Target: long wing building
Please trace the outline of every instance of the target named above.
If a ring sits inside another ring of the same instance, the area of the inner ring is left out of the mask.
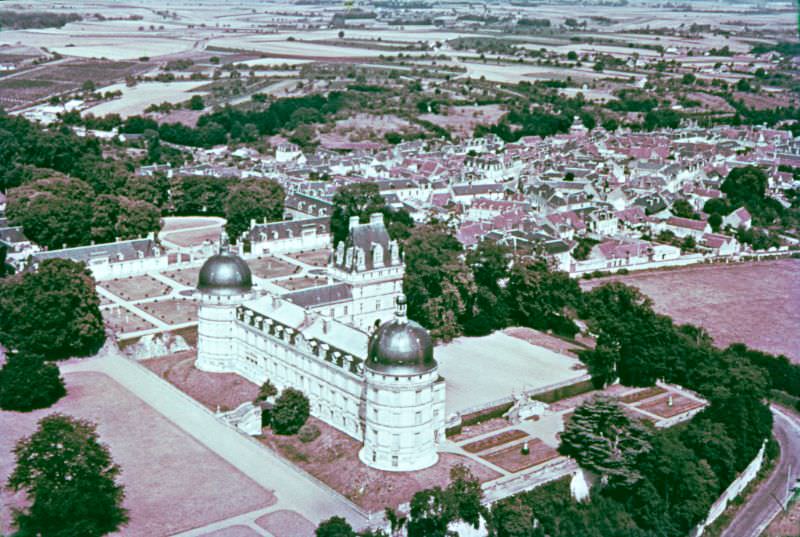
[[[430,335],[423,327],[407,318],[402,290],[403,265],[397,243],[390,240],[380,215],[373,215],[368,224],[352,220],[349,238],[335,246],[331,270],[338,280],[335,309],[319,301],[295,302],[292,298],[260,293],[254,288],[250,269],[244,260],[225,249],[207,260],[200,271],[197,288],[200,295],[197,368],[209,372],[234,372],[259,385],[269,379],[278,389],[297,388],[309,398],[312,415],[363,443],[359,458],[366,465],[388,471],[413,471],[436,464],[438,446],[444,439],[445,409],[445,384],[438,371]]]

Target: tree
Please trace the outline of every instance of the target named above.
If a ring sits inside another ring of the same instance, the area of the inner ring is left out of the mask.
[[[199,111],[203,110],[205,108],[205,104],[202,96],[198,95],[194,95],[190,98],[188,106],[190,110]]]
[[[474,299],[474,314],[464,322],[464,332],[468,335],[486,335],[494,330],[507,326],[509,313],[507,292],[500,282],[505,283],[509,273],[508,266],[511,253],[508,247],[489,240],[480,242],[477,247],[467,253],[466,263],[472,272],[476,288]]]
[[[262,221],[260,220],[274,221],[281,220],[283,215],[285,192],[282,186],[274,180],[260,180],[246,181],[233,184],[229,189],[229,193],[225,203],[225,215],[227,219],[226,230],[232,241],[238,240],[241,235],[250,229],[251,220]]]
[[[347,521],[343,517],[334,516],[320,523],[315,532],[315,537],[356,537],[356,533]]]
[[[599,397],[578,407],[567,424],[561,436],[560,453],[574,458],[582,467],[598,474],[610,487],[628,490],[643,477],[637,466],[637,458],[651,450],[650,434],[638,421],[629,419],[616,401]]]
[[[450,483],[445,491],[446,500],[451,506],[452,512],[460,519],[476,528],[479,526],[482,509],[481,502],[483,495],[480,482],[466,466],[459,464],[450,469]]]
[[[310,407],[308,399],[302,392],[293,388],[287,388],[281,394],[276,401],[272,414],[272,428],[277,434],[286,435],[296,434],[299,429],[304,425],[310,414]]]
[[[81,180],[62,177],[52,177],[47,179],[41,179],[10,190],[8,194],[7,207],[7,214],[11,224],[23,226],[27,237],[34,242],[50,249],[58,249],[64,246],[71,247],[89,243],[92,218],[92,203],[95,196],[90,186]]]
[[[550,270],[546,262],[542,260],[517,262],[511,270],[508,285],[508,295],[511,301],[512,319],[521,325],[543,330],[551,329],[559,333],[571,336],[578,330],[568,318],[567,309],[577,307],[581,294],[579,284],[564,272]]]
[[[66,394],[66,389],[57,367],[51,363],[45,362],[42,356],[22,352],[9,355],[5,364],[0,371],[0,409],[26,412],[36,409],[49,407]]]
[[[672,204],[671,209],[672,214],[678,217],[693,219],[699,219],[699,215],[694,211],[694,209],[688,201],[684,199],[678,199]]]
[[[462,246],[447,227],[439,223],[418,227],[405,243],[405,259],[406,269],[404,277],[403,288],[408,300],[408,316],[430,330],[432,337],[446,341],[462,334],[462,322],[473,316],[472,297],[476,291],[472,273],[461,258]]]
[[[535,537],[537,534],[534,529],[534,514],[531,508],[527,505],[518,497],[512,497],[507,500],[497,502],[492,506],[491,513],[490,525],[492,532],[490,535],[497,537]]]
[[[453,535],[447,528],[449,523],[453,520],[444,491],[438,486],[431,489],[427,489],[416,492],[411,500],[409,518],[406,526],[408,537],[452,537]]]
[[[275,387],[269,379],[267,379],[260,388],[256,401],[264,401],[273,397],[277,395],[279,390]]]
[[[43,261],[36,272],[29,272],[6,278],[0,282],[0,342],[9,349],[40,354],[54,359],[95,354],[105,341],[105,332],[93,278],[83,264],[63,259],[51,259]]]
[[[756,166],[745,166],[732,169],[722,184],[720,188],[728,197],[734,206],[741,204],[751,205],[755,202],[763,201],[768,185],[768,180],[764,171],[760,168]]]
[[[715,213],[710,215],[708,218],[708,222],[714,232],[719,232],[723,220],[720,214]]]
[[[374,213],[383,212],[386,203],[376,183],[354,183],[342,187],[337,190],[332,199],[333,207],[331,219],[331,229],[334,246],[349,236],[349,219],[357,215],[362,223],[367,222],[370,215]]]
[[[17,465],[7,481],[10,489],[26,493],[32,505],[15,513],[15,524],[19,531],[17,535],[46,535],[50,537],[70,537],[75,536],[98,537],[115,531],[127,522],[127,512],[122,506],[125,489],[115,481],[121,470],[113,461],[107,447],[100,443],[94,423],[54,413],[40,420],[36,432],[18,442],[14,450]]]

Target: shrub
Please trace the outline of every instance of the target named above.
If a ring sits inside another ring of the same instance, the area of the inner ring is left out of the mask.
[[[318,427],[315,424],[305,423],[299,430],[297,434],[299,440],[304,443],[309,443],[313,441],[319,437],[321,433]]]
[[[281,393],[276,402],[272,412],[272,427],[275,433],[283,435],[291,435],[296,434],[305,423],[309,416],[310,412],[310,407],[308,399],[301,391],[291,388],[287,388]]]

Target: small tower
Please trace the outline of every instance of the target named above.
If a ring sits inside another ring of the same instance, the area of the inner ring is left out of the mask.
[[[387,471],[415,471],[434,465],[438,460],[437,446],[444,430],[444,381],[439,379],[438,367],[433,355],[433,343],[427,330],[417,323],[407,318],[405,296],[397,297],[395,318],[382,324],[371,337],[364,370],[366,381],[366,407],[364,445],[359,454],[361,461],[368,466]]]
[[[236,368],[233,362],[236,355],[235,342],[232,336],[237,307],[247,300],[253,298],[251,272],[246,262],[228,250],[225,240],[221,239],[219,253],[206,260],[199,273],[197,289],[200,294],[200,306],[198,314],[198,335],[196,367],[202,371],[219,372],[231,371]]]

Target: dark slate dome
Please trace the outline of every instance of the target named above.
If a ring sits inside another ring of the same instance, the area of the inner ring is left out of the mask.
[[[216,295],[234,295],[249,292],[252,287],[252,276],[249,267],[245,261],[233,253],[227,252],[222,252],[209,258],[202,267],[199,274],[197,288],[201,293]]]
[[[408,376],[422,374],[434,369],[437,365],[433,355],[433,342],[427,330],[419,324],[408,319],[405,314],[405,298],[401,296],[397,301],[397,312],[395,318],[382,324],[371,337],[366,365],[370,370],[384,374]]]

